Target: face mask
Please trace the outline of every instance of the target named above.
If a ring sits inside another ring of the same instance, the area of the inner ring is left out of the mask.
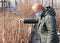
[[[36,17],[39,17],[43,14],[39,12],[38,12],[34,15],[36,15]]]

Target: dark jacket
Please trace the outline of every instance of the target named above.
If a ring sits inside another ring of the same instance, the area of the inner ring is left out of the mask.
[[[57,34],[56,25],[56,19],[55,18],[56,14],[54,8],[53,8],[49,6],[50,7],[46,7],[44,11],[41,16],[41,17],[36,18],[32,19],[26,19],[25,18],[24,23],[29,23],[27,24],[32,23],[33,24],[34,23],[35,24],[34,29],[34,34],[32,38],[32,40],[37,39],[41,39],[41,43],[58,43],[59,42]],[[34,43],[33,41],[32,43]]]

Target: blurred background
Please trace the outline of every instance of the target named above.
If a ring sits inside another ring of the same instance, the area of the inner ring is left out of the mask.
[[[21,18],[32,18],[35,16],[31,14],[34,13],[32,12],[31,7],[31,6],[36,3],[41,3],[44,7],[49,6],[55,7],[54,8],[56,12],[56,16],[57,26],[57,30],[58,36],[60,35],[59,31],[60,33],[60,0],[0,0],[0,43],[29,43],[29,40],[31,40],[30,36],[31,38],[31,34],[32,28],[31,30],[32,24],[28,24],[20,23],[19,20]],[[60,37],[59,37],[59,38],[60,38]]]

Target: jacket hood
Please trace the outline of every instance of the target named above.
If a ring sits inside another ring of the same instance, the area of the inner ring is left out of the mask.
[[[56,13],[53,7],[49,6],[47,7],[46,8],[46,12],[50,14],[52,16],[56,16]]]

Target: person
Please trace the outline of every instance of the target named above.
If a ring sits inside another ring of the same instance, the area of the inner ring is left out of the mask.
[[[59,43],[59,41],[56,28],[56,19],[55,18],[56,14],[54,8],[50,6],[46,7],[42,6],[42,5],[38,3],[32,6],[32,10],[35,12],[36,18],[22,19],[20,19],[20,22],[22,22],[30,24],[35,24],[34,27],[33,35],[31,41],[31,43]]]

